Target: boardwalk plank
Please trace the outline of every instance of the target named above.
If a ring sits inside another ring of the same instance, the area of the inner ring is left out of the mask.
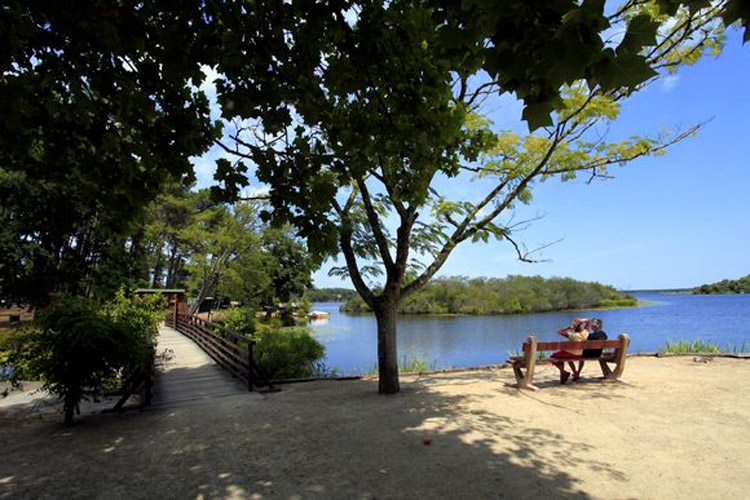
[[[153,406],[174,406],[205,400],[242,394],[249,398],[262,398],[260,394],[249,392],[245,383],[235,378],[227,371],[222,368],[190,338],[167,326],[160,326],[157,351],[160,355],[166,352],[166,359],[162,358],[157,364],[156,381],[154,391]]]

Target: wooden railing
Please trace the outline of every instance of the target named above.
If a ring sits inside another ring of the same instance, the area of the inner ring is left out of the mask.
[[[169,315],[166,321],[167,326],[171,326],[194,341],[221,366],[228,371],[235,377],[245,382],[251,392],[255,386],[266,386],[270,385],[260,374],[254,360],[254,349],[255,341],[214,323],[202,319],[196,316],[182,313]]]

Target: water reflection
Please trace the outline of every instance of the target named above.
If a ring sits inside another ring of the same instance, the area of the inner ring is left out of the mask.
[[[313,318],[309,319],[309,325],[314,327],[318,327],[323,326],[328,324],[330,318],[326,317],[327,318]]]

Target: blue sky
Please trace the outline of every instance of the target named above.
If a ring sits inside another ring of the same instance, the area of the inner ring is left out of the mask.
[[[531,264],[519,262],[508,243],[464,243],[455,250],[437,276],[503,277],[510,274],[572,277],[579,280],[596,281],[625,289],[682,288],[750,274],[750,224],[747,219],[750,206],[750,44],[743,46],[738,32],[732,30],[722,56],[704,59],[694,66],[681,69],[677,75],[663,79],[623,103],[622,112],[609,131],[612,139],[625,138],[633,134],[656,134],[663,128],[676,129],[711,120],[697,135],[671,147],[665,156],[641,159],[610,171],[616,178],[587,184],[583,179],[564,183],[553,181],[535,187],[532,205],[523,208],[523,217],[542,217],[517,236],[529,249],[556,242],[535,256],[545,261]],[[508,96],[487,112],[498,127],[523,133],[527,130],[520,118],[522,105]],[[214,159],[220,154],[215,149],[194,161],[200,186],[211,185]],[[316,287],[351,286],[349,282],[327,276],[330,262],[313,275]],[[470,195],[477,186],[463,181],[444,181],[441,187]]]

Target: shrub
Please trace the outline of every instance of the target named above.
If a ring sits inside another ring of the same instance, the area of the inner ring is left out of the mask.
[[[248,337],[256,341],[254,356],[255,362],[262,373],[271,379],[304,378],[318,375],[326,372],[320,361],[324,357],[325,349],[321,343],[310,335],[310,329],[306,327],[284,327],[277,321],[256,324],[254,311],[248,308],[233,308],[225,311],[221,321],[224,327]]]
[[[249,337],[253,335],[256,331],[255,324],[255,312],[249,308],[243,307],[239,307],[235,308],[232,308],[222,311],[221,320],[216,320],[228,329]]]
[[[283,328],[261,325],[253,338],[257,341],[255,348],[255,360],[260,370],[271,379],[302,378],[313,376],[319,371],[319,361],[325,356],[325,348],[321,343],[310,335],[310,330],[305,327],[291,327]]]
[[[127,297],[123,287],[116,294],[114,299],[105,305],[105,312],[110,319],[119,323],[121,327],[129,331],[134,335],[139,335],[151,345],[155,345],[158,332],[158,326],[164,316],[165,300],[160,294]]]
[[[120,375],[141,367],[153,356],[153,343],[157,334],[158,314],[157,299],[126,298],[121,290],[112,303],[103,308],[88,299],[61,296],[52,305],[37,314],[34,328],[19,335],[9,357],[16,378],[21,376],[37,378],[43,382],[42,388],[59,397],[62,401],[66,424],[71,426],[74,412],[82,400],[96,397],[115,383]]]

